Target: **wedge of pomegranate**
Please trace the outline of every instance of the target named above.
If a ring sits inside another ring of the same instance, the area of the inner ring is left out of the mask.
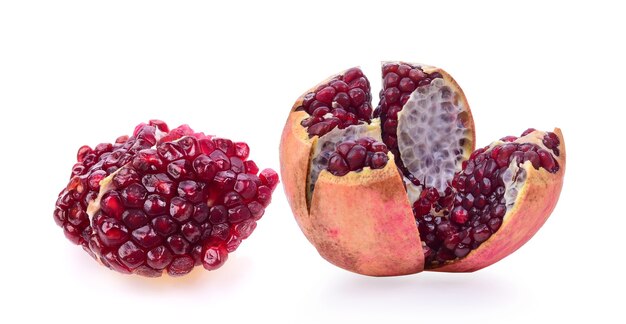
[[[236,250],[242,241],[250,236],[271,200],[271,195],[278,183],[278,174],[269,168],[261,171],[252,160],[247,160],[250,150],[247,144],[194,132],[189,126],[183,125],[171,130],[163,121],[153,120],[146,124],[137,125],[132,136],[121,136],[113,143],[102,143],[93,148],[84,145],[78,151],[77,162],[72,169],[69,183],[59,194],[53,215],[57,224],[62,227],[67,238],[74,243],[82,246],[84,250],[107,267],[122,273],[131,273],[151,277],[161,276],[164,270],[173,277],[187,274],[198,264],[209,270],[217,269],[227,260],[228,254]]]
[[[428,270],[457,272],[478,270],[496,262],[518,249],[535,234],[551,213],[559,197],[565,168],[565,148],[561,131],[545,132],[529,129],[519,137],[508,136],[474,152],[474,122],[466,99],[461,89],[448,73],[435,67],[401,62],[386,62],[382,64],[383,84],[377,109],[372,110],[369,82],[359,68],[351,68],[324,81],[301,96],[293,106],[282,134],[280,152],[282,178],[286,194],[296,219],[304,234],[326,260],[345,269],[365,275],[384,276],[408,274]]]

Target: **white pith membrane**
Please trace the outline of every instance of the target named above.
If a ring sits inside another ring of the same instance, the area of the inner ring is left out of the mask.
[[[526,180],[526,174],[527,176],[526,168],[532,168],[532,163],[529,161],[524,162],[521,166],[515,161],[511,161],[508,168],[501,176],[504,183],[505,189],[504,197],[506,201],[505,205],[506,207],[506,212],[503,217],[503,221],[507,216],[509,211],[514,205],[518,195]]]
[[[335,128],[318,139],[312,150],[310,161],[310,165],[309,176],[307,180],[308,188],[306,193],[307,199],[307,204],[310,204],[315,184],[321,171],[327,169],[330,156],[335,150],[336,145],[341,142],[349,140],[355,140],[364,137],[372,137],[377,141],[382,142],[380,128],[380,123],[379,119],[373,119],[370,124],[365,124],[352,125],[344,129]]]
[[[467,113],[464,101],[460,99],[460,95],[442,78],[436,78],[429,85],[418,87],[412,94],[398,115],[397,140],[402,162],[409,172],[419,180],[421,184],[437,189],[442,195],[455,173],[461,170],[462,162],[466,152],[463,144],[471,140],[471,131],[465,127],[461,117]],[[405,178],[410,202],[412,203],[417,200],[421,189]]]

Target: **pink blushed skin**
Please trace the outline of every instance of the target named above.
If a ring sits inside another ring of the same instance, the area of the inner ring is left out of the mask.
[[[307,113],[303,111],[293,111],[289,116],[282,134],[280,146],[281,176],[285,193],[295,218],[299,226],[308,239],[312,234],[312,227],[307,205],[306,196],[307,181],[311,150],[313,143],[317,138],[313,140],[309,139],[306,129],[299,124],[303,119],[308,117]]]
[[[322,257],[341,268],[361,274],[373,276],[389,276],[410,274],[422,271],[424,266],[424,257],[415,220],[399,173],[391,157],[388,163],[383,169],[372,170],[367,168],[360,172],[351,172],[344,176],[338,177],[326,171],[322,172],[315,186],[311,203],[310,216],[312,229],[309,233],[309,238]]]
[[[302,106],[303,101],[306,94],[315,90],[319,85],[324,84],[338,75],[346,72],[344,70],[340,73],[329,77],[314,87],[303,93],[295,102],[291,109],[283,130],[279,147],[280,169],[282,182],[286,196],[295,218],[298,225],[309,241],[313,233],[306,193],[309,168],[312,153],[312,149],[316,144],[319,137],[317,136],[310,138],[306,128],[302,127],[301,122],[310,115],[304,111],[295,111],[298,107]]]
[[[566,159],[565,143],[560,129],[555,128],[554,132],[560,140],[560,155],[555,158],[561,168],[555,173],[550,173],[543,169],[536,170],[528,161],[523,166],[527,173],[527,179],[519,192],[513,208],[505,214],[502,225],[498,231],[488,240],[471,252],[464,258],[447,265],[430,270],[445,272],[472,272],[486,267],[497,262],[517,250],[535,235],[539,229],[544,224],[555,207],[558,200],[563,183]],[[519,142],[528,142],[540,145],[544,132],[535,132],[526,137],[518,139]]]

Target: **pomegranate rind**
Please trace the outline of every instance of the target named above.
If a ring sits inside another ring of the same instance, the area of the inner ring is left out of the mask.
[[[309,139],[306,129],[300,125],[301,121],[309,116],[305,111],[293,111],[289,115],[282,134],[279,151],[280,150],[281,177],[285,193],[295,218],[299,226],[307,238],[311,236],[312,228],[311,221],[309,215],[306,196],[308,173],[311,150],[313,143],[317,138]],[[295,107],[299,106],[301,102],[301,97],[296,103]]]
[[[317,135],[310,138],[306,128],[301,125],[302,120],[310,116],[306,111],[297,111],[296,109],[302,106],[305,95],[316,90],[320,85],[325,84],[339,75],[343,74],[348,70],[344,70],[339,73],[330,76],[313,87],[304,92],[295,102],[292,107],[282,132],[279,149],[280,171],[284,191],[295,218],[298,225],[309,241],[312,234],[312,230],[307,197],[309,170],[313,151],[312,149],[317,142],[318,137]]]
[[[320,174],[312,197],[310,215],[312,230],[307,234],[310,240],[324,259],[346,270],[369,276],[390,276],[411,274],[422,271],[424,267],[424,257],[418,231],[408,198],[405,192],[402,179],[390,153],[389,163],[382,169],[373,170],[365,167],[361,172],[351,172],[344,176],[338,177],[325,170]]]
[[[562,188],[565,170],[566,158],[565,144],[561,130],[555,127],[554,132],[560,140],[560,156],[554,156],[560,167],[556,173],[551,173],[543,169],[536,170],[528,160],[521,166],[526,170],[527,177],[516,198],[513,206],[505,215],[500,229],[476,249],[472,251],[464,258],[438,268],[430,269],[430,271],[451,272],[472,272],[484,268],[497,262],[517,250],[535,235],[549,217],[556,205]],[[545,132],[534,132],[516,141],[517,142],[527,142],[537,144],[543,147],[541,141]]]

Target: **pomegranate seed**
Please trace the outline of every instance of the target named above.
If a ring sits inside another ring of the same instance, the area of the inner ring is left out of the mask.
[[[226,170],[228,171],[221,171],[217,173],[213,179],[212,183],[221,191],[223,192],[225,191],[232,190],[235,183],[236,173],[230,170]]]
[[[315,97],[317,101],[323,102],[329,104],[331,103],[336,93],[336,89],[330,86],[327,86],[317,92]]]
[[[346,163],[347,161],[349,167],[354,170],[362,168],[364,165],[367,152],[366,148],[360,145],[355,145],[349,152],[347,156],[346,157]]]
[[[244,199],[251,199],[255,197],[257,189],[257,186],[253,178],[246,174],[243,173],[238,175],[234,186],[234,190],[240,194]],[[267,186],[267,179],[263,183]],[[278,175],[276,173],[276,180],[278,179]]]
[[[538,154],[536,152],[532,151],[529,151],[524,153],[524,161],[530,161],[532,164],[534,168],[538,169],[541,165],[540,159]]]
[[[214,270],[220,268],[228,258],[228,252],[225,247],[226,246],[220,245],[212,245],[206,244],[202,251],[202,263],[204,268],[208,270]]]
[[[179,145],[175,143],[166,142],[158,145],[157,148],[157,154],[164,160],[170,162],[181,158],[184,156],[182,150]]]
[[[279,184],[278,173],[267,168],[257,177],[259,169],[253,161],[248,160],[249,148],[246,143],[208,136],[183,125],[170,131],[165,122],[153,120],[146,124],[137,125],[131,137],[119,136],[115,144],[103,143],[92,149],[86,146],[81,147],[76,155],[78,161],[72,169],[72,176],[66,188],[59,194],[53,214],[54,219],[71,242],[79,244],[91,255],[113,270],[157,278],[164,269],[173,276],[187,274],[194,266],[203,263],[203,246],[218,237],[230,247],[220,252],[219,260],[226,261],[228,250],[232,251],[252,232],[271,200],[271,191]],[[339,80],[336,86],[344,91],[350,90],[348,84]],[[87,207],[95,210],[91,221],[87,212]],[[97,205],[95,201],[102,189],[103,193]],[[314,98],[309,98],[309,106],[315,102]]]
[[[191,256],[187,255],[183,255],[175,258],[170,264],[167,268],[167,271],[170,276],[181,276],[191,272],[191,271],[195,265],[195,262]]]
[[[93,151],[90,147],[85,145],[85,146],[80,147],[77,153],[77,162],[83,162],[85,158],[87,155],[92,153]]]
[[[209,214],[209,221],[213,224],[220,224],[226,222],[227,218],[227,210],[224,206],[220,205],[216,206],[211,207]]]
[[[279,179],[278,175],[274,170],[270,169],[265,169],[259,174],[259,178],[263,184],[273,190],[275,189],[279,182]]]
[[[147,190],[141,184],[135,183],[122,190],[121,198],[124,206],[129,207],[139,207],[143,206],[147,195]]]
[[[403,92],[412,92],[416,87],[414,81],[407,77],[405,77],[401,79],[398,86],[399,90]]]
[[[246,205],[238,205],[228,210],[228,219],[230,223],[237,223],[243,221],[251,217],[250,211]]]
[[[163,163],[158,155],[157,151],[153,149],[147,149],[141,151],[134,157],[132,161],[132,165],[137,171],[146,173],[149,172],[157,172],[163,168]]]
[[[345,82],[338,80],[336,80],[330,83],[330,84],[338,93],[343,92],[347,92],[348,90],[348,84]]]
[[[422,79],[425,78],[426,75],[421,69],[417,68],[413,68],[409,71],[408,76],[408,77],[412,80],[417,83],[418,82]]]
[[[124,210],[124,207],[118,193],[113,191],[105,194],[102,198],[100,202],[100,207],[103,212],[108,215],[121,220],[121,217]]]
[[[386,88],[397,87],[399,83],[400,77],[398,74],[391,72],[387,74],[386,74],[383,79],[383,84],[384,88]]]
[[[194,159],[192,165],[193,169],[200,179],[209,182],[213,179],[218,170],[218,164],[214,162],[211,158],[203,154],[201,154]]]
[[[413,68],[412,67],[406,64],[400,64],[397,69],[397,73],[399,76],[404,77],[408,76],[409,71]]]
[[[498,167],[503,167],[507,166],[510,162],[510,158],[512,153],[516,151],[517,147],[516,145],[512,144],[507,144],[503,146],[502,146],[497,155],[496,160]]]
[[[255,220],[259,220],[264,214],[264,208],[260,203],[256,201],[252,201],[247,205],[253,219]]]
[[[139,182],[140,179],[138,173],[134,169],[126,168],[122,168],[113,178],[113,183],[116,188],[124,188],[135,182]]]
[[[506,136],[500,139],[500,140],[504,142],[513,142],[518,139],[516,138],[518,137],[513,136]]]
[[[365,102],[366,96],[365,92],[361,89],[359,88],[356,88],[349,90],[348,95],[352,104],[355,106],[359,106],[363,104]]]
[[[166,268],[170,263],[173,258],[173,256],[167,248],[163,246],[159,246],[147,252],[147,265],[155,269],[160,270]]]
[[[345,128],[351,125],[355,125],[362,121],[370,123],[372,113],[370,89],[369,83],[359,68],[353,68],[348,70],[342,75],[336,77],[327,84],[321,85],[313,92],[308,93],[303,97],[302,106],[297,107],[296,110],[303,110],[312,116],[302,120],[301,125],[306,128],[310,137],[317,136],[321,137],[336,127]],[[330,118],[328,114],[333,115]]]
[[[381,142],[377,142],[371,137],[360,138],[355,141],[349,140],[338,143],[335,148],[335,152],[330,155],[327,170],[334,175],[338,176],[342,176],[346,174],[350,171],[355,171],[363,169],[365,167],[369,167],[373,169],[378,169],[382,168],[386,165],[388,158],[386,154],[388,151],[385,145]]]
[[[328,171],[337,176],[341,176],[347,174],[350,170],[350,169],[347,163],[340,154],[334,154],[330,156],[329,162]]]
[[[382,152],[377,152],[372,155],[372,156],[370,164],[372,169],[380,169],[384,167],[387,163],[388,162],[388,158],[386,154]]]
[[[148,225],[143,226],[137,229],[132,232],[132,236],[138,244],[145,248],[150,248],[155,246],[161,243],[162,239],[152,227]]]
[[[358,68],[355,67],[355,68],[348,69],[344,74],[343,79],[346,83],[350,83],[354,80],[358,78],[363,76],[363,75],[362,71]]]
[[[521,137],[525,136],[537,130],[533,128],[528,128],[528,129],[524,131],[521,135]]]
[[[271,201],[271,192],[272,192],[270,188],[266,186],[259,186],[257,190],[257,196],[256,200],[265,208],[268,206]]]

